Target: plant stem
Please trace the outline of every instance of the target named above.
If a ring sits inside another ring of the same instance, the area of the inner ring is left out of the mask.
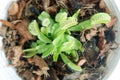
[[[23,50],[23,52],[27,52],[36,51],[36,48],[29,48],[31,49],[27,49]]]

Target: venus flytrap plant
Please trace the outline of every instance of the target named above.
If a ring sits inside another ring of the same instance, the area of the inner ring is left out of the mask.
[[[37,22],[38,21],[34,20],[32,21],[29,26],[29,31],[35,36],[37,36],[37,41],[32,43],[31,46],[31,48],[27,49],[24,50],[25,54],[26,53],[24,57],[28,58],[33,56],[37,54],[41,54],[42,56],[40,57],[44,58],[49,57],[47,56],[52,55],[53,57],[53,61],[56,63],[59,57],[60,56],[64,63],[70,67],[72,69],[78,71],[82,71],[81,67],[73,63],[68,57],[68,56],[72,56],[74,61],[76,61],[76,63],[79,59],[79,57],[76,51],[79,50],[83,52],[84,50],[82,46],[81,42],[72,36],[70,31],[80,31],[84,29],[89,29],[93,27],[94,25],[102,23],[106,23],[110,21],[110,16],[108,14],[104,13],[98,13],[94,15],[88,20],[78,23],[78,15],[80,11],[79,9],[73,16],[68,16],[67,12],[63,10],[60,11],[60,12],[56,14],[55,19],[52,19],[48,13],[44,11],[38,16],[38,19],[41,20],[42,27],[40,29]],[[104,18],[105,16],[105,20]]]

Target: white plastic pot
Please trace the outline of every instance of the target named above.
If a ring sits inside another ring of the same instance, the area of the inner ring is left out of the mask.
[[[107,69],[107,72],[105,76],[102,80],[120,80],[119,73],[120,75],[120,68],[119,70],[120,64],[120,56],[119,58],[120,54],[120,49],[116,49],[118,50],[114,50],[108,57],[107,62],[107,67],[106,65]],[[6,58],[4,51],[2,49],[2,39],[0,36],[0,80],[22,80],[17,74],[15,68],[14,68],[10,66],[8,66],[8,60]],[[120,43],[120,17],[119,13],[120,15],[120,10],[118,6],[120,6],[118,3],[119,3],[119,0],[105,0],[107,6],[108,6],[112,13],[111,14],[116,16],[118,20],[116,25],[115,26],[115,30],[119,30],[118,31],[116,39],[117,42]],[[7,10],[13,0],[0,0],[0,19],[6,19],[7,17]],[[1,27],[1,23],[0,25]]]
[[[119,77],[120,71],[120,48],[117,49],[113,51],[112,52],[108,57],[107,62],[107,70],[108,68],[106,76],[102,79],[105,80],[120,80],[120,75]],[[120,43],[120,14],[119,16],[120,12],[120,6],[119,2],[120,2],[119,0],[105,0],[106,4],[109,8],[111,10],[111,14],[116,16],[118,20],[115,26],[115,30],[117,30],[118,31],[116,39],[116,42]]]

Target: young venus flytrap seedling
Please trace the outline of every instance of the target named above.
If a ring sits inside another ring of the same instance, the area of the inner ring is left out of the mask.
[[[81,67],[76,65],[76,64],[71,61],[68,57],[71,56],[73,57],[73,60],[77,62],[79,58],[78,53],[77,55],[77,50],[79,50],[83,52],[84,50],[82,46],[81,42],[72,36],[70,31],[80,31],[85,29],[89,29],[93,27],[94,25],[98,24],[105,23],[109,22],[111,17],[108,14],[104,13],[97,13],[90,18],[90,19],[79,23],[78,21],[78,17],[80,10],[79,10],[72,16],[68,16],[67,12],[66,11],[62,9],[59,13],[56,14],[55,19],[52,19],[50,15],[47,12],[43,11],[38,17],[39,20],[41,20],[41,25],[43,26],[39,28],[37,21],[35,20],[32,21],[29,26],[29,30],[31,34],[37,37],[37,40],[31,44],[31,48],[27,49],[24,50],[25,54],[24,58],[25,57],[28,58],[33,56],[37,54],[41,54],[41,57],[44,58],[49,57],[47,56],[52,55],[53,57],[53,61],[56,63],[59,57],[60,56],[63,61],[67,66],[76,71],[82,71]]]

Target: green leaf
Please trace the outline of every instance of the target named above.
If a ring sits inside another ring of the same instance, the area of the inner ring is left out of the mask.
[[[51,31],[51,32],[53,39],[56,34],[60,29],[60,24],[58,23],[56,23],[52,26]]]
[[[42,42],[47,43],[51,43],[52,41],[46,36],[41,32],[40,32],[38,36],[38,40],[39,38]]]
[[[35,20],[34,20],[29,24],[29,28],[28,28],[30,33],[35,36],[37,36],[39,33],[40,32],[37,21]]]
[[[58,59],[60,52],[56,51],[53,55],[53,61],[56,62],[58,61]]]
[[[23,52],[31,52],[36,51],[36,48],[31,48],[27,49],[24,49]]]
[[[67,12],[67,10],[65,9],[60,9],[60,12]]]
[[[61,25],[61,29],[64,30],[65,30],[73,26],[77,25],[78,22],[77,22],[75,18],[71,17],[69,17],[68,20],[65,21],[64,24]]]
[[[81,67],[79,66],[78,66],[71,61],[66,55],[61,53],[60,55],[64,63],[68,65],[68,67],[69,67],[74,70],[77,71],[82,71]]]
[[[38,39],[36,42],[38,46],[39,45],[45,44],[45,43]]]
[[[83,48],[81,42],[72,36],[69,36],[68,34],[67,38],[69,41],[73,41],[74,43],[73,47],[75,51],[76,50],[83,50]]]
[[[57,26],[53,33],[53,37],[54,39],[60,35],[65,33],[65,30],[61,30],[61,27],[56,25]],[[58,23],[58,25],[59,25],[59,24]]]
[[[41,27],[41,32],[46,35],[48,35],[49,31],[48,27]]]
[[[64,39],[64,33],[59,34],[55,39],[54,39],[52,43],[53,43],[54,46],[60,46],[62,43]]]
[[[73,56],[74,61],[76,61],[77,62],[79,58],[79,56],[77,52],[78,51],[72,50],[71,53],[72,58]]]
[[[25,53],[25,56],[22,57],[28,58],[32,57],[38,53],[36,51],[32,51],[30,52]]]
[[[71,31],[80,31],[92,28],[94,26],[92,25],[90,20],[86,20],[86,21],[81,22],[77,25],[74,26],[68,29]]]
[[[43,11],[38,17],[38,19],[42,21],[43,20],[47,18],[49,18],[47,19],[51,18],[49,14],[47,12]]]
[[[54,46],[52,44],[48,44],[51,46],[47,49],[49,50],[47,50],[42,54],[42,58],[46,58],[47,57],[54,52]]]
[[[61,53],[60,55],[64,63],[67,64],[71,62],[65,54]]]
[[[74,26],[69,29],[71,31],[80,31],[92,28],[93,27],[95,26],[93,25],[104,23],[108,23],[111,19],[111,17],[106,13],[98,13],[94,15],[89,19],[91,20],[88,20],[81,22],[77,25]]]
[[[78,71],[82,72],[82,68],[79,66],[78,66],[72,62],[69,62],[67,65],[72,69],[76,71]]]
[[[67,21],[67,13],[65,12],[61,12],[57,13],[57,15],[55,17],[55,21],[61,23],[63,23],[66,19]]]
[[[74,49],[74,42],[73,41],[70,41],[68,42],[63,43],[62,47],[61,45],[61,51],[67,52],[73,49]]]
[[[54,23],[54,21],[51,17],[47,12],[43,11],[38,17],[39,20],[41,20],[43,26],[48,26],[48,25],[52,26]]]
[[[31,46],[32,48],[37,46],[37,43],[36,42],[32,42]]]
[[[64,36],[66,37],[68,41],[64,42],[62,46],[61,47],[61,51],[65,51],[65,52],[73,50],[73,49],[76,50],[80,49],[82,45],[80,42],[81,41],[79,41],[73,37],[69,35]]]
[[[71,35],[71,32],[68,28],[65,33],[66,34]]]
[[[98,13],[96,14],[95,14],[90,18],[91,22],[92,25],[101,24],[102,23],[106,23],[110,22],[111,18],[111,16],[109,14],[105,13]]]
[[[78,9],[76,13],[74,13],[72,17],[74,17],[77,21],[78,17],[79,13],[80,13],[80,9]]]
[[[43,45],[38,45],[36,48],[36,49],[38,53],[38,54],[45,53],[43,52],[47,51],[50,46],[46,44],[41,44]]]
[[[42,20],[42,25],[45,26],[49,26],[50,24],[50,19],[46,18],[47,19]]]

